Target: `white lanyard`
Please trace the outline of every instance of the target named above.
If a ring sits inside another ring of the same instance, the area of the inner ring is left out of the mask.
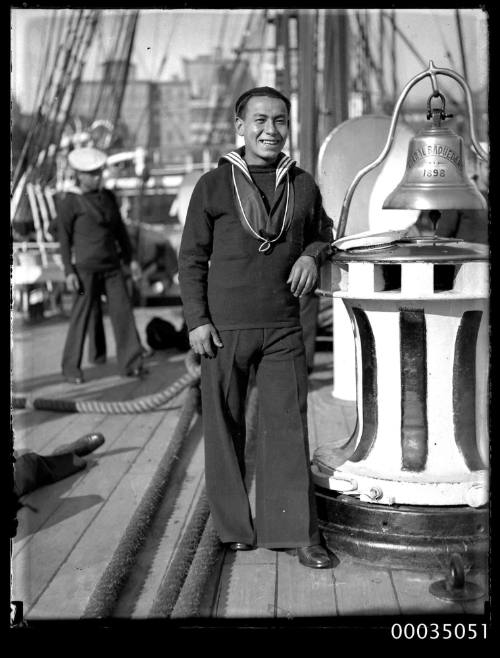
[[[232,174],[234,186],[243,217],[247,225],[256,238],[262,241],[262,243],[259,247],[258,252],[263,253],[269,250],[272,243],[278,240],[281,236],[284,230],[286,221],[289,197],[289,187],[290,185],[288,171],[287,174],[287,192],[284,216],[280,232],[277,237],[276,237],[271,240],[264,238],[257,233],[250,224],[247,218],[244,210],[241,201],[234,174],[234,163],[232,166]]]

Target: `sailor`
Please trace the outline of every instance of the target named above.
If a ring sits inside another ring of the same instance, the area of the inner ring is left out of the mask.
[[[75,295],[62,360],[62,372],[67,381],[77,384],[83,382],[81,363],[85,338],[91,313],[98,302],[102,291],[106,295],[109,314],[115,339],[119,372],[123,376],[140,376],[145,373],[142,365],[143,351],[136,328],[131,301],[127,289],[122,265],[129,266],[133,278],[140,277],[140,266],[133,260],[131,243],[114,194],[101,186],[103,169],[107,158],[106,154],[93,147],[76,148],[68,154],[69,165],[75,170],[78,185],[63,194],[58,205],[58,233],[67,286]]]
[[[222,157],[217,168],[203,175],[192,192],[181,243],[179,261],[180,288],[192,349],[201,356],[201,381],[205,450],[205,479],[212,518],[220,540],[234,550],[249,550],[257,546],[273,549],[296,549],[300,563],[312,568],[331,568],[332,560],[321,543],[309,463],[307,415],[307,369],[298,300],[312,291],[318,279],[318,268],[332,240],[332,222],[323,210],[320,192],[312,177],[282,151],[289,131],[290,100],[271,87],[251,88],[236,101],[236,132],[244,138],[244,146]],[[256,501],[253,519],[245,481],[245,401],[251,372],[255,372],[259,410],[259,430],[256,461]]]

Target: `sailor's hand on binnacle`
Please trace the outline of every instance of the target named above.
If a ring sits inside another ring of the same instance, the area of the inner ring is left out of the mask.
[[[213,324],[209,323],[199,326],[189,332],[189,340],[191,347],[195,353],[201,356],[207,356],[211,358],[215,356],[213,345],[217,347],[223,347],[223,344]]]
[[[296,297],[301,297],[313,290],[318,277],[318,273],[315,259],[311,256],[302,256],[297,259],[292,268],[287,283],[290,283],[290,287],[292,294]]]

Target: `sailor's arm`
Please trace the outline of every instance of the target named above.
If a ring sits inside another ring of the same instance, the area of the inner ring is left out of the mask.
[[[207,201],[202,178],[196,185],[192,194],[188,209],[179,252],[179,279],[184,315],[189,331],[189,338],[192,349],[199,355],[214,356],[213,345],[222,347],[222,343],[215,327],[211,321],[208,307],[207,294],[207,281],[209,262],[212,253],[213,233],[213,222],[207,210]]]

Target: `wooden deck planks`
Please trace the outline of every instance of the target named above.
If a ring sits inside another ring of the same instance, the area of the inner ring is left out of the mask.
[[[67,558],[82,534],[91,523],[106,500],[112,487],[116,486],[116,482],[106,466],[106,457],[112,454],[112,447],[116,440],[125,435],[132,418],[125,416],[116,416],[103,420],[102,425],[107,441],[100,454],[96,452],[93,459],[88,459],[90,467],[71,477],[37,490],[24,500],[39,510],[35,514],[28,508],[23,508],[19,515],[19,536],[15,538],[13,568],[15,573],[16,595],[25,602],[25,609],[27,613]],[[124,466],[115,474],[119,479],[126,468],[126,452],[118,458]],[[63,610],[60,602],[53,612]],[[43,561],[37,558],[43,555]]]
[[[432,595],[429,591],[429,586],[434,582],[443,578],[444,574],[425,572],[414,572],[403,570],[392,570],[391,575],[397,596],[401,609],[402,614],[463,614],[464,611],[462,605],[441,600]]]
[[[169,568],[204,486],[204,453],[199,419],[191,431],[191,435],[197,442],[193,455],[188,464],[173,474],[171,485],[157,514],[145,547],[138,556],[137,565],[123,593],[124,603],[115,610],[115,617],[147,618],[154,602],[158,587]]]
[[[308,568],[300,564],[297,557],[286,552],[279,552],[277,567],[277,600],[276,613],[278,617],[285,617],[289,619],[300,617],[332,617],[338,615],[334,585],[334,571],[330,569],[325,570]]]
[[[50,520],[50,525],[53,525],[53,517],[58,508],[63,504],[67,509],[68,503],[63,499],[71,495],[88,476],[96,464],[107,454],[114,442],[127,425],[131,422],[131,416],[111,417],[106,418],[94,415],[87,415],[76,418],[78,434],[87,432],[97,428],[104,433],[106,442],[98,451],[87,457],[88,465],[86,469],[60,481],[38,489],[22,498],[22,502],[26,505],[18,513],[19,528],[14,544],[14,557],[24,548],[26,543],[33,540],[33,535]],[[33,512],[31,508],[37,511]]]
[[[61,413],[52,411],[38,410],[31,410],[27,411],[13,412],[12,422],[14,437],[14,448],[16,451],[23,450],[33,450],[40,453],[46,452],[47,448],[54,439],[63,433],[69,427],[74,424],[75,418],[73,413]]]
[[[222,570],[214,617],[233,618],[275,618],[276,565],[278,556],[275,552],[264,549],[258,549],[254,551],[234,553],[227,553]]]
[[[340,564],[334,569],[335,587],[335,592],[339,616],[386,615],[397,615],[401,612],[391,578],[388,570],[358,563],[350,557],[339,556]]]
[[[87,433],[101,431],[100,428],[104,418],[102,414],[80,414],[76,413],[66,414],[52,412],[48,412],[50,416],[44,418],[44,422],[38,423],[38,428],[26,437],[20,436],[20,445],[17,444],[18,436],[14,445],[16,450],[23,449],[32,450],[40,454],[46,455],[63,446],[71,443]]]
[[[105,503],[87,526],[58,570],[57,577],[51,582],[30,614],[35,617],[47,615],[56,608],[60,599],[66,595],[64,614],[67,618],[80,617],[83,613],[89,597],[109,562],[160,461],[172,435],[179,415],[175,412],[168,412],[162,420],[161,414],[147,414],[136,416],[120,439],[118,454],[125,458],[106,468],[106,475],[110,482],[100,483]],[[76,575],[84,580],[86,586],[71,594],[71,598],[67,598],[67,593],[71,588]],[[143,444],[137,443],[141,436]],[[149,437],[146,441],[143,437]]]

